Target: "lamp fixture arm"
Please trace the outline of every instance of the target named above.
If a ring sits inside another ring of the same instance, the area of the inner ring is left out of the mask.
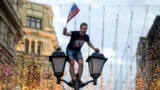
[[[79,85],[79,88],[81,88],[92,82],[93,82],[94,85],[96,85],[95,82],[95,80],[91,80],[89,81],[88,81]],[[72,84],[66,81],[67,80],[60,79],[60,81],[64,82],[64,83],[73,88],[75,88],[74,85],[75,84]],[[79,89],[74,89],[77,90]]]
[[[65,80],[61,79],[59,80],[67,84],[68,86],[72,87],[74,86]]]
[[[81,84],[81,87],[83,87],[92,82],[94,82],[94,80],[91,80],[85,83]]]

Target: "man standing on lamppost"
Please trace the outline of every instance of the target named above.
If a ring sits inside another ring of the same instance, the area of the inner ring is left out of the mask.
[[[99,51],[99,49],[94,47],[94,46],[90,41],[89,36],[86,34],[88,26],[86,23],[81,23],[80,27],[80,31],[71,31],[67,32],[67,28],[65,26],[63,30],[63,35],[70,36],[71,36],[70,40],[66,49],[66,53],[69,59],[70,66],[69,70],[70,69],[71,80],[70,83],[73,84],[75,79],[75,71],[74,66],[75,60],[78,64],[78,71],[80,83],[82,83],[81,78],[83,71],[83,57],[81,51],[82,45],[83,47],[84,42],[88,42],[87,43],[93,50],[98,51]]]

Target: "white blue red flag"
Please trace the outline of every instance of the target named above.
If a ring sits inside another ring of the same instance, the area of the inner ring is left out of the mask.
[[[77,15],[80,10],[74,2],[71,8],[68,16],[67,23],[75,16]]]

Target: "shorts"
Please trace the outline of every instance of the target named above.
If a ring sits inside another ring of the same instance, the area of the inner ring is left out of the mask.
[[[83,59],[82,55],[83,54],[79,51],[68,49],[66,49],[66,53],[69,59],[70,60],[74,60],[75,58],[76,61],[80,59]]]

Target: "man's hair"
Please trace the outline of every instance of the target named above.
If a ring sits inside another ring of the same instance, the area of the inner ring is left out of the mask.
[[[81,23],[80,28],[83,26],[88,26],[87,23]]]

